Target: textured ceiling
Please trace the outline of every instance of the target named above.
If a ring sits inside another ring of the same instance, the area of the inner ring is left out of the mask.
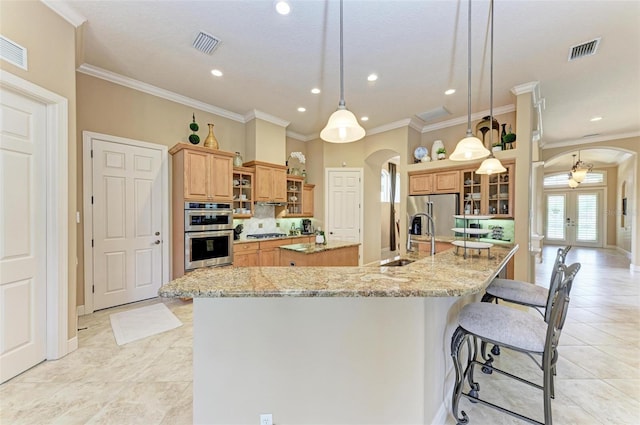
[[[162,88],[244,116],[255,109],[289,122],[288,131],[305,139],[317,136],[339,101],[339,1],[291,0],[292,11],[287,17],[276,14],[273,0],[209,1],[70,1],[62,2],[87,19],[83,29],[84,63]],[[583,136],[610,138],[640,133],[640,1],[495,1],[494,108],[515,103],[511,87],[539,80],[540,94],[544,99],[542,143],[548,146],[594,140]],[[467,116],[467,2],[414,0],[344,0],[344,22],[345,100],[357,117],[370,116],[363,126],[369,130],[444,107],[451,113],[422,125]],[[489,109],[489,77],[488,44],[489,1],[472,2],[472,111],[478,112]],[[597,54],[568,63],[569,47],[601,36],[602,40]],[[203,54],[190,46],[201,29],[222,40],[212,55]],[[218,79],[209,74],[212,68],[222,69],[224,76]],[[372,84],[365,79],[373,71],[380,77]],[[458,90],[452,97],[443,94],[449,87]],[[323,93],[311,95],[310,88],[319,87]],[[597,115],[605,117],[597,123],[588,120]],[[296,110],[301,105],[307,109],[303,114]]]

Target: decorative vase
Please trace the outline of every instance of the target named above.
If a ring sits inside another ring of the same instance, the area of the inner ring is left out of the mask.
[[[431,151],[434,160],[441,159],[439,153],[438,155],[438,150],[444,148],[444,144],[443,144],[442,140],[436,140],[435,142],[434,140]]]
[[[243,161],[242,157],[239,152],[235,152],[235,155],[233,159],[233,166],[236,167],[240,167],[243,165]]]
[[[505,149],[505,137],[507,133],[506,132],[506,123],[502,124],[501,123],[502,129],[501,133],[502,149]]]
[[[204,147],[217,150],[219,149],[219,144],[214,134],[213,130],[214,124],[208,124],[209,128],[209,133],[204,142]]]
[[[293,175],[297,175],[297,176],[301,175],[301,171],[297,168],[293,167],[295,168],[291,168],[290,174]]]
[[[446,158],[446,154],[444,153],[438,153],[437,155],[437,159],[440,160],[440,159],[444,159]]]

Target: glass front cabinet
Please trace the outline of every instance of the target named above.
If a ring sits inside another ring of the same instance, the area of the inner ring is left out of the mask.
[[[461,175],[461,181],[460,212],[469,215],[492,215],[498,218],[513,218],[513,201],[514,197],[513,186],[515,167],[515,163],[502,161],[503,164],[507,171],[503,173],[488,175],[481,175],[474,173],[479,165],[469,169],[462,170]]]
[[[253,214],[253,202],[254,198],[253,185],[255,176],[252,168],[242,167],[233,167],[233,215],[237,218],[250,218]]]

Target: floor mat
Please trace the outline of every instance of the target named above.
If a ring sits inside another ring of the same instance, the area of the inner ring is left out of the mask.
[[[118,345],[122,345],[182,326],[182,322],[162,303],[159,303],[127,311],[111,314],[110,319],[113,332]]]

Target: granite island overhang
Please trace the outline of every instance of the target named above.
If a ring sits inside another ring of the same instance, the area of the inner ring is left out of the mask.
[[[199,269],[165,285],[158,291],[161,297],[194,297],[193,385],[194,399],[194,423],[223,424],[257,423],[261,413],[272,413],[275,423],[299,423],[346,424],[355,423],[420,424],[443,423],[446,419],[453,380],[453,366],[450,360],[449,346],[457,314],[464,304],[477,299],[487,285],[502,270],[518,248],[497,246],[490,251],[494,258],[488,259],[486,251],[467,259],[448,250],[401,267],[231,267]]]

